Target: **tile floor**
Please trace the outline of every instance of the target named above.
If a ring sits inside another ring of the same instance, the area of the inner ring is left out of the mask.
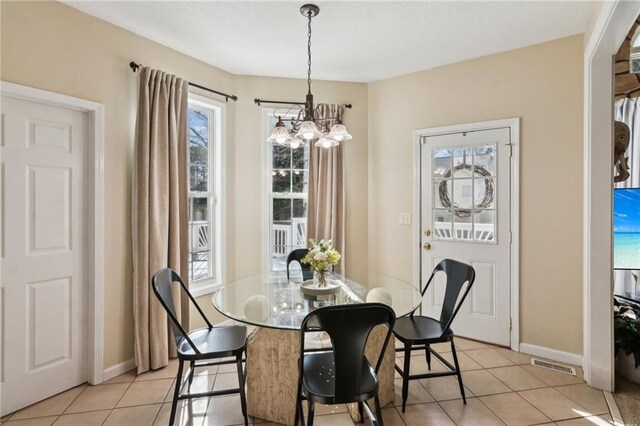
[[[401,379],[396,375],[396,401],[383,409],[384,425],[507,425],[512,426],[546,424],[599,426],[613,424],[603,393],[584,384],[579,367],[577,377],[551,371],[530,365],[530,357],[507,349],[458,338],[456,344],[467,394],[467,406],[463,405],[455,377],[444,377],[410,382],[410,390],[406,412],[402,413],[400,407]],[[82,385],[2,418],[2,423],[8,426],[116,425],[120,426],[167,425],[177,364],[174,360],[167,368],[137,376],[131,371],[98,386]],[[243,424],[238,395],[181,402],[178,414],[181,425],[215,426]],[[216,389],[237,386],[237,378],[233,364],[196,370],[194,390]],[[344,406],[317,406],[315,425],[354,425]],[[422,352],[412,358],[411,367],[412,373],[426,372],[426,360]],[[451,360],[449,345],[434,345],[446,359]],[[431,370],[439,370],[445,367],[434,358]],[[269,424],[259,419],[249,419],[254,424]],[[402,355],[398,354],[397,362],[402,365]]]

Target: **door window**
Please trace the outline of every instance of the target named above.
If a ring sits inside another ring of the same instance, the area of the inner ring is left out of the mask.
[[[458,241],[472,241],[490,243],[496,243],[496,215],[495,211],[496,201],[496,147],[494,143],[478,146],[464,146],[448,149],[432,149],[432,189],[433,229],[435,239]]]

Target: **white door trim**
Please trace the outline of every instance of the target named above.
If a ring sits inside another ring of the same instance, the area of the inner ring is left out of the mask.
[[[613,100],[613,58],[640,11],[640,1],[616,1],[603,3],[592,33],[586,45],[584,59],[584,166],[583,239],[583,366],[585,379],[590,386],[612,392],[614,387],[613,324],[612,202],[613,180],[612,176]]]
[[[89,210],[87,216],[88,220],[87,229],[89,233],[90,261],[88,267],[89,286],[88,291],[88,372],[87,376],[90,384],[98,384],[103,382],[104,352],[104,310],[103,302],[104,284],[104,105],[99,103],[4,81],[0,81],[0,93],[4,96],[30,101],[86,112],[89,119],[89,157],[91,163],[87,167],[90,177],[88,200]]]
[[[510,273],[511,305],[510,309],[512,322],[511,335],[511,350],[519,351],[520,340],[519,335],[519,162],[520,130],[520,118],[513,118],[473,123],[459,124],[434,128],[415,130],[414,135],[414,153],[413,224],[413,260],[414,266],[413,281],[415,286],[419,289],[422,273],[421,269],[420,224],[421,171],[420,154],[420,137],[501,128],[509,128],[512,148],[510,186],[511,208],[511,223],[512,241],[510,249],[511,261]]]

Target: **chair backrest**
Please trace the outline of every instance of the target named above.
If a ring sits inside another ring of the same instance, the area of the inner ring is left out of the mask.
[[[290,279],[290,271],[289,264],[295,261],[299,263],[302,270],[303,279],[307,280],[312,278],[313,276],[309,265],[302,263],[302,260],[306,255],[309,251],[308,249],[295,249],[288,254],[286,265],[287,265],[287,278]]]
[[[305,340],[304,336],[306,332],[325,331],[331,339],[333,350],[335,366],[335,388],[334,392],[336,403],[354,402],[360,394],[365,345],[372,329],[377,325],[385,324],[389,327],[374,371],[378,373],[395,321],[395,313],[389,306],[379,303],[363,303],[363,304],[328,306],[317,309],[308,314],[302,322],[301,331],[300,369],[302,373]]]
[[[172,290],[173,283],[178,283],[195,306],[209,328],[213,327],[189,291],[181,278],[173,269],[165,268],[155,274],[152,278],[152,287],[155,294],[159,301],[166,311],[169,318],[169,322],[173,331],[174,336],[177,346],[184,337],[196,353],[200,353],[189,337],[187,332],[183,327],[176,314]]]
[[[440,322],[446,326],[444,330],[448,330],[456,315],[469,292],[475,280],[475,271],[473,267],[467,264],[451,259],[444,259],[436,265],[427,283],[422,292],[423,298],[425,293],[435,276],[437,272],[441,271],[445,273],[446,277],[446,288],[440,318]],[[463,287],[464,291],[462,297],[459,297]]]

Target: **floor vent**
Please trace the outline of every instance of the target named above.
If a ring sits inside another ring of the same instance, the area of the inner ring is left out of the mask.
[[[576,376],[576,372],[575,368],[568,366],[552,362],[534,358],[531,358],[531,364],[535,366],[571,375]]]

